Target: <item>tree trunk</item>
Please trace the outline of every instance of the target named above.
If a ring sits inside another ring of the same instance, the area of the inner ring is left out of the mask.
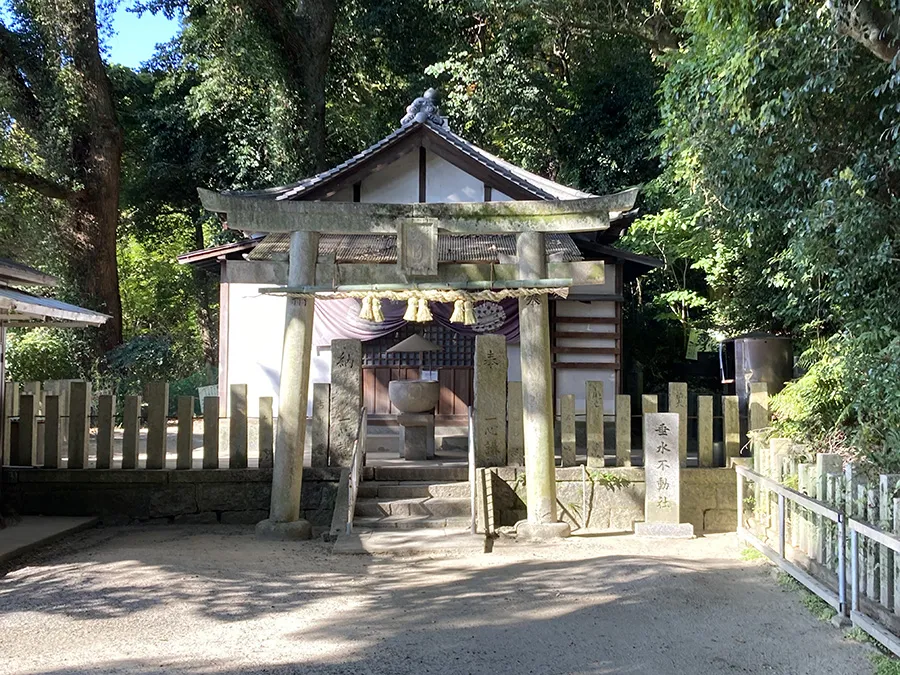
[[[218,360],[218,343],[215,318],[212,309],[212,298],[213,292],[218,290],[218,280],[214,281],[212,276],[202,270],[194,268],[193,273],[198,303],[198,323],[204,360],[208,375],[215,373]],[[201,220],[196,219],[194,230],[194,247],[196,251],[205,247]]]
[[[301,68],[306,121],[308,128],[309,153],[316,170],[320,172],[327,169],[326,140],[326,81],[337,8],[336,0],[319,0],[315,2],[298,2],[297,19],[302,28],[301,51],[303,57],[301,63],[295,64]]]
[[[301,118],[298,125],[307,130],[307,155],[316,171],[327,169],[326,144],[326,123],[325,86],[337,9],[337,0],[304,0],[288,7],[283,0],[247,0],[259,24],[268,34],[283,66],[286,84],[300,104]]]

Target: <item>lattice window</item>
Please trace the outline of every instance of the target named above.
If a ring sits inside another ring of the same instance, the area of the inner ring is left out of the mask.
[[[431,370],[448,366],[472,366],[474,362],[474,336],[464,335],[438,323],[433,322],[426,324],[409,323],[394,333],[363,343],[363,366],[419,366],[418,353],[387,353],[386,349],[417,332],[431,342],[442,347],[441,351],[423,353],[424,369]]]

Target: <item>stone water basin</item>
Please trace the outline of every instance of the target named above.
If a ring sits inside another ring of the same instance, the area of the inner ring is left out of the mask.
[[[391,401],[402,413],[413,414],[427,412],[434,409],[439,399],[440,391],[440,385],[439,381],[423,380],[395,380],[389,382],[388,394]]]

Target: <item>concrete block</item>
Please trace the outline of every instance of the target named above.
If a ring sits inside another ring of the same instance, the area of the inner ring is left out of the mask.
[[[703,515],[703,522],[702,531],[711,533],[724,532],[732,532],[736,531],[737,521],[737,509],[731,509],[717,508],[705,511]]]
[[[271,485],[258,483],[248,484],[225,484],[210,483],[197,486],[197,505],[200,511],[253,510],[268,510],[271,497]]]
[[[150,496],[149,505],[149,517],[165,517],[198,512],[197,494],[194,486],[171,486],[153,489]]]

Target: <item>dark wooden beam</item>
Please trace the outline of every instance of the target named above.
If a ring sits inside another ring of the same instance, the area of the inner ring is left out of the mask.
[[[614,332],[598,332],[576,331],[553,331],[553,336],[562,339],[606,339],[610,340],[618,338],[618,333]]]
[[[427,177],[426,173],[427,157],[427,151],[425,147],[419,147],[418,188],[418,199],[419,203],[426,203],[427,185]]]
[[[598,324],[613,325],[617,324],[617,317],[581,317],[557,316],[555,320],[556,323],[569,324]]]
[[[589,362],[557,362],[552,364],[553,368],[560,369],[573,369],[596,370],[612,370],[614,371],[619,367],[617,363]]]
[[[489,184],[484,184],[484,191],[483,202],[492,202],[492,188]]]
[[[559,354],[583,354],[614,355],[619,353],[618,347],[574,347],[556,346],[551,349],[552,353]]]
[[[353,202],[359,203],[361,200],[361,185],[362,185],[361,181],[358,181],[353,184],[353,199],[352,197]]]

